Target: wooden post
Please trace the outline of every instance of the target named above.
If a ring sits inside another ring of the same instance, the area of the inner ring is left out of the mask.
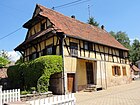
[[[2,86],[0,84],[0,105],[2,105]]]

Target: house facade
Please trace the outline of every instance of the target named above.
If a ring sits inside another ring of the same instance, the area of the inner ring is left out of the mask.
[[[140,69],[138,68],[137,67],[137,66],[131,64],[130,66],[131,70],[132,80],[139,79],[140,77]]]
[[[139,60],[135,63],[137,64],[139,69],[140,69],[140,60]]]
[[[86,88],[91,85],[95,85],[99,87],[104,88],[121,84],[129,83],[131,80],[130,70],[128,58],[128,49],[126,48],[117,41],[107,32],[103,28],[99,28],[79,21],[74,18],[68,17],[53,10],[47,8],[40,5],[36,5],[35,11],[34,11],[32,19],[31,19],[22,26],[28,29],[25,41],[15,48],[15,51],[19,51],[23,56],[25,61],[27,61],[46,55],[62,55],[63,59],[64,67],[63,73],[55,75],[61,79],[52,80],[51,84],[53,89],[56,93],[61,93],[62,91],[67,92],[73,92],[80,91]]]

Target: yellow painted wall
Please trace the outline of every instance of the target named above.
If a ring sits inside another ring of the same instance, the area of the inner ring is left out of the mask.
[[[97,85],[101,86],[105,88],[106,88],[106,84],[107,86],[108,87],[118,85],[129,83],[131,82],[130,67],[129,65],[116,63],[106,62],[101,61],[97,61]],[[119,76],[113,76],[112,71],[112,66],[115,66],[113,65],[120,66],[121,71],[121,75]],[[125,66],[126,68],[126,72],[127,76],[123,76],[122,67]]]
[[[64,62],[65,72],[76,72],[77,66],[77,58],[71,57],[64,57]]]
[[[76,74],[77,78],[77,85],[80,86],[78,85],[84,86],[82,85],[87,85],[87,81],[86,72],[86,65],[85,60],[78,59],[77,62],[77,72],[76,70],[77,76]]]
[[[114,62],[120,62],[120,58],[116,56],[119,56],[119,50],[117,49],[112,48],[114,49],[112,49],[107,47],[103,47],[102,45],[93,44],[95,45],[95,50],[99,52],[96,52],[96,59],[99,60],[103,60],[103,62],[106,58],[107,61],[113,62],[113,58],[114,60]],[[84,48],[83,44],[83,40],[82,42],[81,40],[79,45],[79,40],[78,40],[71,38],[70,37],[70,42],[73,42],[78,44],[78,57],[81,57],[79,56],[89,58],[94,58],[95,60],[95,52],[91,51],[90,52],[87,50],[85,50],[81,49],[81,54],[80,51],[80,45],[82,49],[83,48]],[[64,49],[64,55],[70,56],[65,46]],[[69,46],[69,38],[67,38],[65,39],[68,46]],[[117,55],[112,57],[112,55],[108,55],[108,53],[111,54]],[[122,63],[125,63],[125,61],[126,60],[122,59]],[[124,52],[124,55],[127,56],[127,52]],[[103,52],[105,51],[106,55],[105,53],[105,58]],[[70,48],[68,48],[68,49],[70,53]],[[100,55],[99,51],[102,52]],[[94,51],[94,47],[93,45],[93,49]],[[126,63],[129,64],[129,62]]]
[[[44,23],[45,21],[47,25],[46,25],[45,29],[49,26],[51,26],[52,25],[50,21],[45,19],[40,22],[36,24],[32,27],[31,26],[31,30],[30,28],[29,31],[28,35],[29,33],[28,38],[36,33],[40,32],[41,30],[41,23]],[[47,21],[47,22],[46,22],[46,21]]]

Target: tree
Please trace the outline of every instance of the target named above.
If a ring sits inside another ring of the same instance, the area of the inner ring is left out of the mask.
[[[99,24],[97,21],[96,22],[94,17],[90,17],[88,21],[88,24],[95,26],[97,26],[98,28]]]
[[[130,52],[130,59],[133,64],[135,64],[136,61],[140,60],[140,44],[139,40],[135,39],[133,42]]]
[[[7,59],[3,57],[0,57],[0,68],[4,67],[8,64],[11,62]]]
[[[11,62],[9,60],[9,55],[8,54],[5,50],[1,50],[3,51],[0,51],[0,68],[4,67]]]
[[[110,32],[109,32],[114,38],[124,46],[129,49],[131,48],[130,41],[128,35],[124,32],[120,31],[116,33],[112,31]]]
[[[16,64],[20,64],[24,62],[23,56],[21,56],[20,59],[19,59],[14,63]]]
[[[0,57],[2,57],[8,59],[9,59],[9,55],[8,55],[7,51],[3,50],[0,52]]]

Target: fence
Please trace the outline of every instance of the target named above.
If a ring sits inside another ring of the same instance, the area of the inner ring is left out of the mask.
[[[74,96],[74,93],[70,93],[72,94],[61,95],[50,97],[42,99],[39,99],[31,101],[27,101],[26,103],[28,103],[32,105],[75,105],[75,102],[76,100]]]
[[[11,102],[20,101],[20,89],[6,90],[2,91],[2,86],[0,86],[0,105],[4,104],[5,103]]]

